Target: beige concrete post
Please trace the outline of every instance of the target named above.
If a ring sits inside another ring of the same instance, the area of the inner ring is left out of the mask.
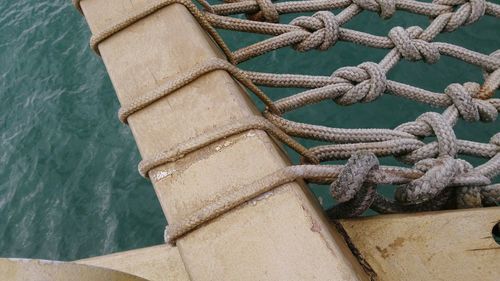
[[[242,206],[190,233],[176,242],[188,274],[192,280],[359,280],[367,277],[340,237],[330,226],[316,200],[302,183],[294,183],[282,186],[260,198]],[[102,43],[99,48],[119,99],[122,104],[153,89],[170,78],[210,58],[223,56],[183,5],[174,4],[144,19]],[[188,155],[177,162],[158,168],[153,185],[169,222],[178,221],[216,196],[234,186],[251,182],[290,164],[287,158],[273,140],[263,131],[250,131],[227,139]],[[146,158],[228,122],[259,113],[242,88],[225,71],[215,71],[201,78],[129,118],[129,123],[142,156]],[[153,0],[83,0],[81,5],[91,30],[95,33],[122,19],[128,14],[139,11]]]

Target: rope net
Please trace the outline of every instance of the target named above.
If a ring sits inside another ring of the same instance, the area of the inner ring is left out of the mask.
[[[233,122],[141,162],[139,169],[143,176],[152,175],[155,168],[178,159],[188,153],[229,136],[252,129],[264,130],[302,155],[301,164],[283,169],[247,186],[238,188],[178,223],[171,224],[168,238],[175,239],[193,228],[258,195],[280,185],[300,178],[312,183],[329,184],[332,197],[339,203],[326,212],[333,219],[359,216],[369,208],[380,213],[426,211],[453,208],[467,208],[498,205],[500,198],[500,184],[491,183],[500,173],[500,133],[492,135],[489,144],[459,139],[455,136],[454,127],[460,118],[468,122],[494,122],[500,109],[500,99],[493,97],[500,84],[500,49],[490,54],[483,54],[453,44],[433,41],[439,33],[457,31],[463,26],[473,24],[483,17],[500,17],[500,5],[484,0],[435,0],[431,3],[413,0],[314,0],[273,2],[269,0],[228,0],[224,3],[213,4],[200,0],[197,6],[186,0],[160,0],[154,2],[144,10],[92,36],[91,45],[97,53],[99,43],[143,18],[175,2],[186,6],[227,56],[228,61],[217,59],[207,61],[169,81],[152,92],[141,95],[134,101],[123,106],[119,113],[120,120],[126,123],[129,116],[211,71],[224,69],[259,98],[266,106],[261,117]],[[332,101],[342,106],[374,102],[386,93],[420,103],[444,109],[443,113],[425,112],[413,121],[404,123],[393,129],[345,129],[298,122],[287,119],[286,114],[307,106]],[[374,48],[387,50],[385,57],[376,63],[368,61],[358,65],[339,68],[330,76],[267,73],[243,70],[236,65],[281,48],[291,47],[299,53],[314,50],[324,51],[333,47],[339,40]],[[417,61],[434,64],[443,56],[452,57],[482,69],[484,80],[481,84],[473,82],[453,83],[438,93],[388,79],[386,74],[402,60]],[[394,27],[384,37],[342,27],[347,23],[364,11],[375,12],[385,20],[402,11],[430,17],[428,26]],[[220,29],[265,35],[265,39],[235,50],[228,48],[215,29]],[[297,88],[303,91],[273,101],[262,91],[261,86],[276,88]],[[389,199],[376,191],[379,184],[396,185],[394,199]],[[475,167],[460,157],[464,155],[485,158],[485,163]],[[392,157],[401,162],[402,166],[380,166],[380,157]],[[297,139],[318,141],[323,144],[305,148]],[[283,23],[283,15],[306,12],[312,15],[298,15],[287,23]],[[348,160],[344,165],[324,164],[335,160]],[[78,8],[80,1],[74,0]]]

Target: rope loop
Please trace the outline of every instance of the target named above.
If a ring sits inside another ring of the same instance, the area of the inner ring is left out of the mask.
[[[303,52],[313,49],[318,49],[324,51],[331,47],[337,42],[339,35],[339,25],[338,21],[333,13],[326,11],[321,11],[309,16],[301,16],[296,18],[289,23],[292,25],[298,26],[311,33],[310,35],[301,42],[293,45],[293,48],[298,51]]]
[[[352,155],[334,182],[330,186],[330,192],[334,199],[335,199],[340,203],[346,202],[354,198],[359,191],[366,180],[366,178],[372,169],[378,168],[379,163],[377,158],[373,153],[365,152],[359,152]]]
[[[465,173],[472,169],[472,166],[465,161],[454,158],[457,153],[457,141],[451,125],[446,121],[442,115],[434,112],[426,112],[416,119],[416,123],[424,123],[429,126],[437,137],[438,147],[438,158],[434,159],[425,159],[416,163],[414,168],[426,173],[424,176],[398,188],[395,195],[398,201],[404,203],[420,203],[431,199],[442,192],[450,183],[457,174]]]
[[[434,112],[427,112],[416,118],[416,123],[420,122],[425,123],[430,126],[437,138],[438,144],[438,150],[439,156],[448,156],[453,157],[457,154],[457,150],[456,137],[452,127],[443,117],[441,114]]]
[[[350,105],[359,102],[371,102],[383,94],[386,89],[387,80],[384,72],[378,64],[371,62],[366,62],[354,67],[344,67],[340,68],[333,73],[331,77],[337,77],[342,78],[350,82],[353,86],[353,88],[344,93],[344,94],[335,100],[338,104],[345,105]]]
[[[394,0],[352,0],[353,3],[357,5],[361,8],[365,10],[367,10],[379,13],[379,14],[383,19],[387,19],[393,16],[396,11],[396,1]]]
[[[360,151],[351,156],[334,182],[330,186],[330,193],[339,203],[327,212],[329,216],[334,219],[338,218],[355,217],[360,215],[370,207],[376,197],[376,185],[372,183],[368,183],[367,180],[369,173],[379,168],[379,162],[377,158],[373,153]]]
[[[460,5],[454,12],[451,12],[451,16],[448,21],[444,29],[446,32],[451,32],[463,25],[467,25],[475,22],[481,18],[485,14],[486,8],[486,0],[433,0],[433,4],[438,4],[452,6],[452,7]]]
[[[436,47],[431,43],[420,39],[416,39],[422,32],[421,28],[417,26],[411,27],[406,30],[399,26],[391,29],[388,36],[394,44],[396,48],[402,56],[404,58],[411,61],[416,61],[424,59],[428,63],[432,64],[437,62],[440,57],[440,53],[437,47]]]
[[[452,101],[463,119],[469,122],[475,121],[492,122],[498,117],[498,111],[491,103],[479,99],[473,98],[479,91],[480,86],[476,83],[466,83],[463,85],[457,83],[453,83],[446,88],[444,92]]]

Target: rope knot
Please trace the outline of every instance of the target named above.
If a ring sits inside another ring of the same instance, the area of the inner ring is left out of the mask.
[[[262,21],[274,23],[278,23],[279,21],[279,14],[276,8],[272,2],[271,0],[256,0],[256,2],[259,7],[260,11],[252,14],[248,14],[247,17],[248,19],[256,21]]]
[[[422,28],[415,26],[411,27],[406,30],[399,26],[391,29],[388,36],[394,44],[396,48],[402,56],[404,58],[411,61],[416,61],[424,59],[428,63],[432,64],[438,61],[440,57],[439,49],[431,43],[420,39],[416,39],[422,32]]]
[[[333,73],[331,77],[338,77],[346,80],[353,84],[353,88],[349,90],[340,97],[336,99],[336,102],[342,105],[348,105],[360,102],[371,102],[383,94],[386,89],[386,78],[385,73],[378,64],[371,62],[366,62],[354,67],[344,67],[340,68]]]
[[[415,122],[424,124],[430,128],[437,138],[439,155],[437,159],[431,158],[421,160],[415,164],[414,168],[425,173],[422,177],[418,178],[407,184],[400,187],[396,190],[396,199],[403,203],[419,203],[430,200],[441,193],[450,183],[457,174],[467,171],[473,167],[465,161],[454,158],[457,153],[457,148],[456,137],[452,127],[445,119],[442,115],[434,112],[427,112],[418,117]]]
[[[378,159],[373,153],[360,151],[352,155],[334,182],[330,185],[330,194],[340,203],[336,206],[327,212],[331,218],[338,218],[353,217],[361,215],[364,211],[368,209],[375,199],[376,191],[374,184],[367,182],[368,175],[373,170],[378,169],[379,165]]]
[[[451,15],[444,29],[446,31],[450,32],[455,30],[461,26],[470,24],[475,22],[485,14],[486,8],[486,0],[434,0],[433,3],[438,4],[452,6],[452,7],[460,5],[455,11],[450,13]]]
[[[469,172],[472,168],[472,165],[465,161],[460,159],[456,159],[451,156],[445,155],[434,159],[425,159],[416,163],[414,167],[415,169],[425,173],[423,176],[397,188],[395,195],[396,200],[403,203],[421,203],[432,199],[441,193],[452,181],[456,175]]]
[[[302,28],[311,34],[301,42],[292,46],[295,50],[303,52],[315,48],[324,51],[331,47],[337,42],[339,35],[339,24],[334,14],[327,11],[320,11],[310,16],[300,16],[291,21],[290,24],[301,27]]]
[[[396,10],[396,1],[394,0],[352,0],[353,3],[357,5],[361,8],[367,10],[379,13],[380,16],[384,19],[386,19],[392,17]]]
[[[462,118],[468,122],[477,121],[490,122],[496,120],[498,113],[497,109],[489,102],[475,98],[480,89],[479,83],[465,83],[464,85],[453,83],[448,86],[444,91],[447,96],[450,97]]]

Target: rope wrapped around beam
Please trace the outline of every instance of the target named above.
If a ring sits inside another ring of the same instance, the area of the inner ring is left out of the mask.
[[[276,172],[248,185],[236,187],[226,194],[221,194],[206,206],[169,227],[168,238],[171,242],[197,227],[266,192],[290,182],[300,179],[315,183],[330,184],[330,193],[340,203],[326,212],[333,219],[357,216],[369,208],[381,213],[426,211],[447,208],[466,208],[496,205],[500,203],[500,185],[491,183],[500,173],[500,133],[495,134],[488,144],[458,139],[452,129],[460,118],[468,122],[494,122],[498,117],[500,101],[495,94],[500,85],[500,49],[490,54],[484,54],[452,44],[432,41],[441,32],[455,32],[463,26],[472,24],[484,16],[500,17],[500,5],[483,0],[435,0],[431,3],[412,0],[319,0],[273,2],[269,0],[232,0],[214,6],[203,0],[199,1],[204,10],[200,10],[189,0],[156,0],[139,12],[131,15],[92,36],[90,45],[99,54],[99,44],[126,28],[167,6],[176,3],[184,5],[193,15],[226,55],[229,62],[219,59],[202,62],[189,71],[168,81],[150,93],[138,93],[136,100],[120,108],[119,119],[126,124],[129,116],[168,96],[202,76],[217,70],[225,71],[254,93],[266,106],[262,117],[254,116],[224,125],[141,162],[139,169],[141,175],[148,177],[149,172],[223,139],[250,130],[263,130],[302,155],[302,163]],[[331,101],[344,106],[375,101],[385,94],[389,94],[445,109],[442,113],[426,112],[414,120],[400,125],[395,128],[345,129],[302,123],[286,119],[283,115],[308,105]],[[278,49],[290,46],[299,53],[316,49],[322,51],[332,48],[339,40],[375,48],[388,49],[386,56],[380,62],[365,62],[356,66],[346,66],[335,70],[330,77],[293,74],[264,73],[239,69],[236,64]],[[438,62],[442,56],[448,56],[483,69],[484,82],[480,84],[473,82],[454,83],[437,93],[388,79],[387,74],[400,60],[421,61],[431,64]],[[342,27],[363,11],[376,12],[383,19],[390,18],[400,10],[430,17],[432,22],[426,27],[413,26],[406,28],[395,26],[384,37]],[[215,28],[268,35],[267,38],[234,51],[227,47]],[[256,85],[279,88],[302,88],[302,92],[273,101]],[[377,158],[391,156],[403,163],[414,166],[410,168],[380,166]],[[377,186],[381,184],[397,185],[394,201],[377,193]],[[469,155],[488,159],[484,164],[474,167],[458,155]],[[288,23],[281,23],[279,15],[315,11],[311,16],[300,15]],[[328,144],[306,148],[292,137],[321,141]],[[344,165],[323,165],[319,163],[333,160],[348,160]],[[81,11],[80,0],[72,0],[76,7]],[[424,138],[434,136],[436,140],[425,143]],[[247,19],[231,16],[245,14]],[[333,9],[342,9],[335,15]]]

